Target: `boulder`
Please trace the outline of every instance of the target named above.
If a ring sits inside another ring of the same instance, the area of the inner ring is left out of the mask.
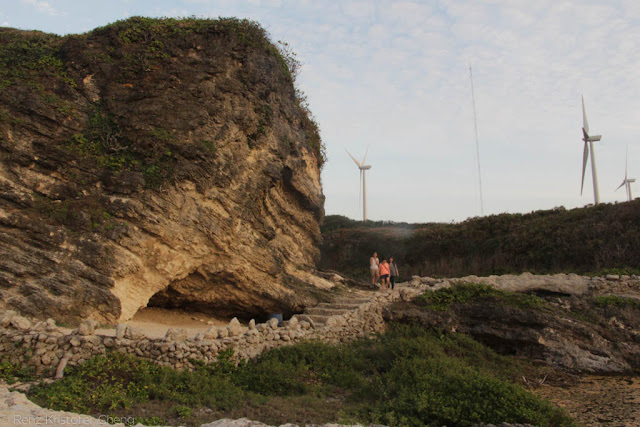
[[[0,325],[1,327],[5,327],[9,326],[13,317],[17,315],[16,311],[12,310],[8,310],[6,311],[5,311],[0,319]]]
[[[125,333],[127,329],[128,325],[126,324],[119,323],[118,325],[117,323],[116,329],[115,336],[116,334],[116,339],[122,339],[125,337]]]
[[[105,324],[128,320],[151,300],[156,307],[209,307],[222,317],[238,312],[256,316],[269,310],[292,311],[317,302],[318,292],[335,285],[310,273],[319,255],[320,223],[325,215],[321,179],[322,156],[320,134],[309,123],[309,112],[295,100],[293,82],[272,51],[277,47],[252,24],[222,25],[214,19],[173,23],[180,31],[154,31],[154,42],[171,48],[171,64],[162,59],[142,73],[128,72],[124,82],[122,71],[131,66],[129,55],[109,55],[120,34],[140,29],[137,18],[68,38],[49,37],[61,70],[53,77],[49,66],[30,70],[30,77],[2,87],[0,172],[3,191],[2,221],[9,226],[0,227],[0,254],[3,258],[2,283],[11,293],[0,299],[0,309],[18,307],[25,317],[78,320],[91,317]],[[105,153],[86,153],[80,145],[94,137],[91,133],[102,132]],[[31,43],[33,33],[11,28],[11,38],[19,45]],[[37,81],[42,93],[56,93],[56,103],[43,102],[31,87]],[[132,51],[148,51],[147,41],[140,39],[127,41]],[[98,131],[89,124],[97,117],[103,125]],[[43,195],[34,210],[33,193]],[[244,39],[249,32],[257,37],[251,44]],[[237,212],[242,228],[228,213]],[[166,25],[164,21],[154,21],[150,28]],[[265,101],[264,88],[269,87],[270,97]],[[296,279],[310,285],[298,288]],[[280,280],[286,274],[296,280]],[[73,113],[61,113],[60,106]]]
[[[214,340],[218,338],[218,328],[214,326],[212,326],[206,330],[203,336],[204,341],[205,340]]]
[[[346,325],[347,323],[344,317],[340,315],[333,315],[328,318],[326,322],[326,326],[329,327],[341,327]]]
[[[165,341],[170,341],[183,342],[187,340],[188,338],[188,334],[186,330],[182,328],[175,329],[171,328],[169,328],[166,333],[164,337]]]
[[[60,332],[60,328],[56,325],[55,321],[51,318],[48,318],[45,323],[45,330],[48,332]]]
[[[31,327],[31,321],[30,321],[24,317],[18,315],[14,315],[11,319],[10,321],[10,325],[16,329],[27,330]]]
[[[94,335],[95,331],[99,325],[97,321],[93,319],[84,319],[80,324],[76,332],[80,335]]]
[[[229,331],[229,336],[233,337],[242,335],[245,329],[240,323],[236,317],[234,317],[230,322],[228,326],[227,327],[228,333]]]
[[[268,326],[275,331],[278,327],[278,323],[279,323],[278,319],[274,318],[272,318],[267,321]]]

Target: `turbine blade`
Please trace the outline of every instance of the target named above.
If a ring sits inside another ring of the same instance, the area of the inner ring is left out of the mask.
[[[584,182],[585,172],[589,154],[589,148],[587,143],[585,140],[583,155],[583,161],[582,176],[581,193],[580,192],[581,196],[583,192]]]
[[[584,102],[584,98],[582,96],[582,102],[583,120],[583,129],[584,131],[588,136],[589,132],[589,128],[586,113]]]
[[[616,191],[627,184],[627,180],[626,179],[620,184],[621,185],[614,190],[615,191]]]
[[[363,167],[366,163],[365,164],[366,158],[366,157],[368,153],[369,146],[368,145],[366,150],[362,162]]]
[[[351,153],[349,153],[345,148],[345,150],[350,157],[351,157],[358,167],[362,166],[361,165]]]

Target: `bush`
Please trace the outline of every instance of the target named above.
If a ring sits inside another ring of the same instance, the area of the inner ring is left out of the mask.
[[[368,259],[374,251],[383,256],[394,256],[404,277],[415,275],[437,277],[462,277],[468,275],[484,275],[529,272],[543,274],[565,272],[589,273],[610,271],[616,274],[632,274],[640,271],[640,251],[634,250],[640,240],[640,199],[625,203],[607,204],[570,210],[558,209],[538,211],[527,214],[504,214],[473,218],[459,223],[397,224],[386,221],[369,221],[365,223],[340,216],[327,216],[322,227],[323,239],[320,268],[336,270],[348,275],[357,274],[360,267],[366,267]]]
[[[102,412],[122,408],[129,408],[136,404],[151,400],[168,401],[192,406],[205,405],[221,409],[232,408],[243,396],[242,390],[232,384],[227,374],[216,368],[217,364],[206,367],[202,366],[196,372],[178,371],[127,355],[113,352],[103,356],[94,357],[82,365],[70,369],[64,379],[51,384],[32,388],[28,396],[39,403],[53,409],[60,410],[89,412],[93,411]]]
[[[596,304],[600,307],[607,307],[611,306],[616,307],[631,307],[640,308],[640,300],[632,297],[624,297],[616,295],[609,295],[605,296],[600,296],[596,297]]]
[[[501,300],[504,304],[523,308],[540,307],[546,305],[546,301],[538,296],[531,294],[516,293],[499,290],[490,285],[469,283],[460,283],[451,287],[438,290],[434,292],[428,291],[416,298],[414,302],[420,305],[428,307],[434,310],[443,311],[448,310],[451,305],[455,303],[463,304],[471,301],[489,298],[496,298]]]
[[[33,370],[28,367],[22,367],[15,365],[10,362],[6,360],[0,360],[0,379],[3,380],[9,384],[12,384],[18,381],[29,381],[33,379]]]
[[[256,405],[264,404],[265,421],[274,412],[269,402],[279,402],[280,423],[297,413],[296,403],[308,398],[309,407],[324,408],[326,418],[326,402],[330,399],[337,406],[332,412],[333,421],[344,419],[366,423],[383,423],[389,425],[472,425],[482,422],[530,423],[542,426],[570,426],[572,421],[559,410],[516,384],[524,364],[499,355],[465,335],[430,331],[405,325],[391,325],[388,332],[374,339],[365,339],[346,345],[331,345],[313,342],[306,342],[265,352],[259,359],[235,366],[230,361],[231,352],[224,352],[217,363],[209,365],[198,363],[193,372],[177,371],[118,353],[95,357],[83,365],[73,368],[62,381],[32,388],[29,396],[39,403],[55,409],[102,413],[106,411],[132,411],[143,403],[152,401],[165,406],[165,413],[156,413],[164,419],[181,420],[192,417],[196,408],[207,407],[219,411],[239,410],[245,408],[255,415]],[[312,413],[304,415],[306,421],[311,421]]]

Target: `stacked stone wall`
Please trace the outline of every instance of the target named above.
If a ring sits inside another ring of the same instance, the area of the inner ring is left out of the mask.
[[[206,332],[190,337],[184,329],[169,329],[164,338],[148,338],[140,329],[124,324],[118,324],[115,336],[96,335],[97,322],[90,320],[83,321],[78,328],[69,333],[64,333],[52,319],[35,323],[11,311],[6,311],[0,320],[0,358],[22,366],[31,366],[39,373],[52,376],[64,367],[80,364],[92,357],[111,351],[126,353],[164,365],[180,369],[193,367],[192,359],[211,364],[223,350],[233,350],[235,360],[255,358],[265,350],[309,340],[331,343],[346,342],[384,331],[385,325],[381,312],[385,305],[402,297],[403,293],[397,290],[388,294],[373,293],[371,300],[359,305],[356,309],[342,315],[331,316],[324,325],[315,325],[312,320],[303,315],[295,316],[278,327],[276,319],[257,325],[252,321],[245,327],[234,318],[226,327],[211,327]]]

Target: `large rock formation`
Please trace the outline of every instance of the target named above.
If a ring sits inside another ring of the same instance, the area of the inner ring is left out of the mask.
[[[427,295],[439,291],[439,304],[432,305],[426,300],[418,298],[410,302],[395,303],[384,309],[384,320],[424,325],[425,327],[465,333],[499,352],[542,361],[568,371],[606,374],[619,373],[637,373],[640,369],[640,281],[636,278],[608,280],[601,278],[589,278],[573,275],[535,276],[527,273],[520,276],[492,276],[488,278],[469,277],[461,279],[443,279],[417,278],[410,283],[418,288],[428,286]],[[489,294],[479,286],[474,292],[473,282],[491,286],[507,292]],[[575,281],[576,287],[568,286],[571,280]]]
[[[271,312],[294,311],[312,301],[318,290],[331,284],[310,274],[317,259],[324,200],[319,176],[323,155],[318,129],[293,85],[294,59],[270,44],[265,32],[255,23],[231,19],[211,20],[184,20],[133,18],[82,35],[62,36],[0,28],[0,308],[11,308],[32,316],[70,322],[89,317],[104,322],[128,319],[147,304],[203,310],[224,316],[255,317]]]

